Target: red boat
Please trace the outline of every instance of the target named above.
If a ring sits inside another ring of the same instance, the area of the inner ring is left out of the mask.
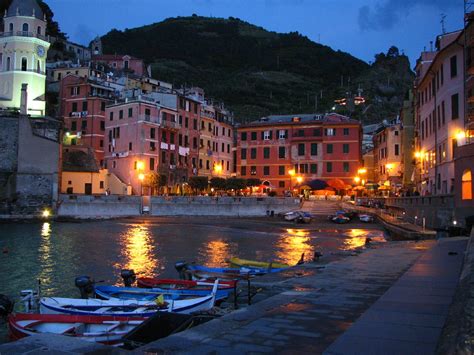
[[[39,314],[21,313],[10,314],[8,318],[9,336],[12,341],[20,339],[27,336],[44,333],[51,333],[68,336],[75,337],[82,340],[110,345],[117,345],[122,344],[122,337],[127,334],[144,321],[147,318],[135,317],[92,316],[73,315]]]
[[[211,291],[215,281],[207,280],[201,280],[197,281],[191,280],[169,279],[160,279],[148,277],[141,277],[137,279],[137,286],[141,288],[159,288],[164,290],[169,289],[179,289],[202,290],[207,290]],[[226,290],[233,289],[237,281],[233,280],[219,280],[218,290]]]

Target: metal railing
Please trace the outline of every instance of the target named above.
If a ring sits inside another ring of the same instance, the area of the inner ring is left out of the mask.
[[[0,37],[10,37],[14,36],[25,37],[36,38],[49,42],[49,36],[42,35],[37,33],[25,31],[19,31],[13,32],[15,31],[10,31],[8,32],[0,32]]]

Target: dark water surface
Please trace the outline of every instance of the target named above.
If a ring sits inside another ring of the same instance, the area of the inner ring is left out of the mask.
[[[163,218],[150,220],[121,220],[78,223],[62,223],[56,222],[5,224],[0,225],[0,293],[17,299],[20,289],[36,288],[37,280],[41,280],[43,296],[78,297],[78,292],[74,285],[74,277],[81,275],[88,275],[111,284],[121,284],[120,269],[130,268],[143,275],[176,278],[175,262],[181,260],[192,261],[209,266],[223,266],[230,257],[237,256],[242,258],[266,261],[274,261],[295,264],[303,252],[309,257],[317,249],[321,249],[325,255],[342,250],[349,250],[363,245],[367,236],[377,241],[384,241],[383,230],[350,229],[344,230],[318,229],[312,224],[307,230],[302,226],[290,224],[273,224],[262,221],[233,219],[221,220],[190,218]]]

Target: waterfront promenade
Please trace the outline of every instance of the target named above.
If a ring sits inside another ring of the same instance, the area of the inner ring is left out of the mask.
[[[259,284],[267,283],[267,287],[279,288],[281,292],[263,301],[198,327],[150,344],[136,351],[140,353],[189,353],[191,348],[193,353],[316,353],[338,354],[357,353],[379,353],[429,354],[434,352],[456,287],[462,263],[466,238],[455,238],[439,241],[395,242],[331,263],[321,270],[317,264],[307,265],[284,276],[270,276],[261,280]]]

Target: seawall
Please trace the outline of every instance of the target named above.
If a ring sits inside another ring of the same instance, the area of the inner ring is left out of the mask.
[[[142,215],[144,210],[146,214],[153,216],[217,216],[240,217],[262,217],[272,213],[276,214],[299,208],[299,199],[275,197],[236,197],[178,196],[171,197],[157,196],[152,197],[128,196],[107,196],[69,195],[60,195],[57,211],[58,217],[83,218],[97,218],[130,217]]]

